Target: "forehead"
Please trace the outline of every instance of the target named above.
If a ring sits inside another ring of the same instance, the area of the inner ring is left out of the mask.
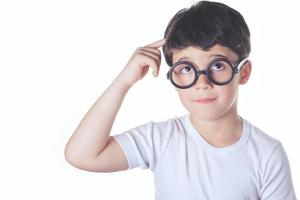
[[[206,50],[206,51],[198,47],[191,46],[180,50],[172,50],[172,62],[173,64],[177,62],[182,59],[183,60],[187,60],[192,61],[199,64],[200,65],[207,63],[213,59],[213,58],[221,56],[228,58],[233,63],[238,61],[238,55],[230,49],[221,45],[217,44]]]

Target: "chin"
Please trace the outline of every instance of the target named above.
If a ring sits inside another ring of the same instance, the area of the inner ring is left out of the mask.
[[[202,108],[198,107],[190,106],[185,108],[190,112],[191,116],[192,115],[196,118],[200,120],[207,121],[213,121],[217,120],[221,118],[229,112],[230,109],[231,108],[222,106],[214,105],[215,106],[204,108],[203,106]]]
[[[192,116],[202,121],[212,121],[216,120],[220,118],[220,115],[218,113],[210,112],[205,112],[201,111],[201,112],[194,111],[189,113],[192,115],[194,115]]]

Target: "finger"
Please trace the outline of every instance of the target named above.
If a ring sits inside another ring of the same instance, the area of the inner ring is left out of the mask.
[[[161,62],[161,51],[155,48],[147,47],[142,47],[144,48],[140,48],[139,51],[140,52],[146,52],[153,53],[149,55],[153,55],[156,59],[157,57],[158,62],[158,66],[160,66]]]
[[[159,48],[160,47],[165,43],[166,39],[165,38],[160,40],[159,40],[145,46],[146,47]]]
[[[154,53],[159,56],[161,56],[161,51],[159,49],[148,47],[144,47],[140,49],[143,50],[148,51]]]
[[[152,68],[153,72],[152,71],[153,76],[158,76],[159,68],[157,61],[155,59],[148,55],[143,53],[140,54],[144,56],[143,60],[145,61],[144,64],[145,65],[150,66]]]
[[[157,74],[158,74],[159,70],[160,62],[160,58],[158,57],[155,56],[157,55],[154,55],[149,52],[142,52],[141,54],[148,57],[149,58],[154,62],[158,69],[156,70],[157,69],[153,69],[154,73]]]
[[[140,50],[139,53],[142,53],[148,55],[157,61],[159,61],[161,57],[161,55],[156,54],[156,51],[155,53],[151,51],[148,51],[144,49],[142,50]]]
[[[150,52],[145,51],[141,52],[143,55],[146,55],[150,57],[155,60],[156,63],[158,67],[157,75],[158,75],[161,62],[161,56],[159,55],[155,55],[157,54]]]

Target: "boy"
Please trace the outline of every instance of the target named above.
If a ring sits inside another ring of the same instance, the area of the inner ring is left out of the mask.
[[[260,199],[264,200],[268,199],[296,200],[295,196],[288,159],[280,141],[271,137],[237,114],[238,85],[247,83],[251,72],[251,63],[248,59],[250,52],[250,34],[246,23],[239,12],[223,4],[214,2],[200,1],[189,8],[180,11],[170,20],[163,39],[143,47],[137,48],[125,67],[113,82],[90,109],[66,145],[65,156],[67,161],[78,168],[90,171],[105,172],[111,172],[130,169],[137,167],[144,169],[150,168],[155,177],[156,199],[186,199],[190,200],[203,199],[222,200]],[[163,52],[167,63],[170,67],[167,77],[175,87],[184,106],[189,111],[186,115],[159,122],[150,122],[131,129],[121,134],[110,136],[110,132],[115,118],[123,100],[130,87],[145,76],[151,66],[154,76],[158,76],[161,59],[159,47],[163,47]]]

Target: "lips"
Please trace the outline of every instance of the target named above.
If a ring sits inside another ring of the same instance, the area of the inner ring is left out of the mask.
[[[201,103],[209,103],[217,99],[218,98],[200,98],[193,101],[196,101],[194,102]]]

